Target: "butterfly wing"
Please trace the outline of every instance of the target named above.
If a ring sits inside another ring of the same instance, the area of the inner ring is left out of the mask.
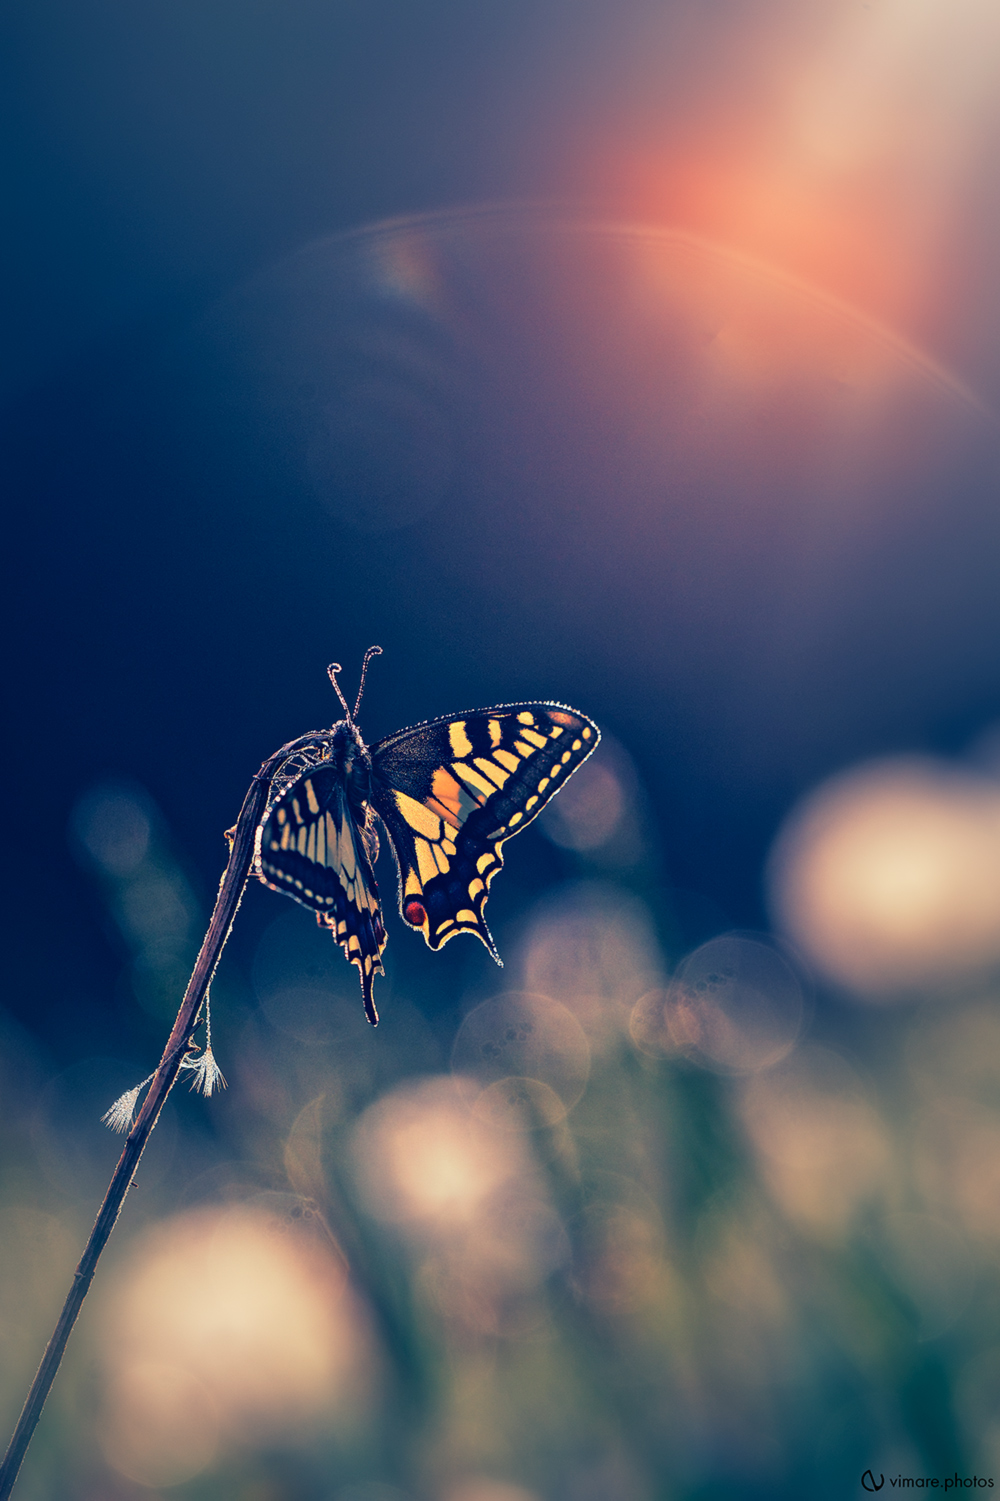
[[[348,960],[359,967],[366,1014],[374,1026],[378,1019],[372,993],[375,973],[384,973],[380,956],[387,942],[372,865],[379,849],[374,831],[360,825],[349,803],[343,777],[335,766],[322,764],[301,775],[275,801],[258,832],[257,873],[264,883],[315,911],[320,925],[330,928]]]
[[[491,881],[503,864],[501,844],[527,826],[600,741],[598,727],[578,711],[557,703],[529,703],[500,706],[431,721],[394,734],[372,747],[372,803],[389,834],[398,865],[400,913],[407,925],[420,931],[435,951],[459,932],[475,933],[499,963],[497,951],[482,915]]]

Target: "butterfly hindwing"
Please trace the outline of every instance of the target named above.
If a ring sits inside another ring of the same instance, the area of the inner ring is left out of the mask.
[[[332,931],[348,960],[359,967],[366,1014],[377,1022],[372,993],[374,974],[384,972],[380,957],[387,940],[372,868],[378,847],[374,831],[360,823],[349,802],[343,775],[335,765],[322,763],[304,773],[276,799],[258,833],[257,869],[261,879],[273,889],[284,893],[316,912],[319,923]]]
[[[570,775],[595,748],[600,738],[598,728],[580,712],[555,703],[524,703],[454,715],[404,730],[372,746],[372,804],[388,831],[399,867],[401,916],[408,925],[421,931],[431,949],[438,949],[458,932],[474,932],[498,960],[483,914],[490,884],[502,864],[501,844],[528,825]]]

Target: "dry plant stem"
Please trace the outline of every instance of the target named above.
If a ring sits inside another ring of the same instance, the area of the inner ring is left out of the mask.
[[[59,1317],[0,1468],[0,1501],[9,1497],[23,1459],[100,1258],[116,1222],[142,1154],[163,1105],[173,1085],[199,1019],[200,1011],[243,894],[252,867],[256,830],[265,812],[270,782],[277,768],[290,753],[309,744],[313,737],[306,736],[282,748],[260,768],[246,796],[234,834],[231,851],[210,922],[172,1030],[141,1109],[131,1129]]]

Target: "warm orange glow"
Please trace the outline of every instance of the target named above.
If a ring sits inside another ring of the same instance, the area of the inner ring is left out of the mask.
[[[990,0],[879,1],[875,4],[810,10],[808,18],[777,10],[764,22],[758,9],[712,55],[713,66],[683,123],[648,112],[640,126],[604,150],[595,169],[602,192],[628,213],[651,222],[682,224],[770,261],[904,326],[935,296],[939,257],[994,118],[1000,73],[1000,14]],[[637,54],[635,70],[647,66]]]
[[[844,202],[844,189],[823,196],[815,183],[803,182],[794,170],[767,158],[771,141],[762,141],[760,158],[740,158],[747,142],[718,144],[719,154],[675,160],[667,147],[660,153],[633,151],[614,161],[617,195],[637,220],[689,227],[711,239],[743,251],[888,320],[904,322],[913,311],[926,282],[927,270],[911,253],[900,259],[879,248],[878,231],[893,242],[896,226],[886,222],[885,208],[873,191],[873,201]]]
[[[995,783],[927,760],[878,763],[838,777],[807,799],[786,824],[772,856],[772,893],[776,913],[790,935],[827,975],[861,993],[890,995],[917,986],[937,985],[975,974],[1000,959],[1000,790]]]
[[[650,329],[660,328],[676,344],[680,316],[698,354],[686,379],[697,381],[697,390],[684,396],[695,408],[731,414],[750,403],[779,397],[794,407],[801,383],[824,389],[828,405],[832,393],[851,400],[848,418],[857,432],[874,431],[887,403],[897,396],[902,368],[908,363],[961,399],[975,405],[975,398],[956,378],[883,324],[824,288],[823,282],[797,277],[779,265],[689,233],[639,225],[619,231],[630,250],[626,273],[633,297],[641,297]]]

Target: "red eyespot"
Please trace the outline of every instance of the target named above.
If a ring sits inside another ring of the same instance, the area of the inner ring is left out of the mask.
[[[414,898],[404,903],[403,914],[409,924],[421,927],[426,920],[426,913],[422,904]]]

